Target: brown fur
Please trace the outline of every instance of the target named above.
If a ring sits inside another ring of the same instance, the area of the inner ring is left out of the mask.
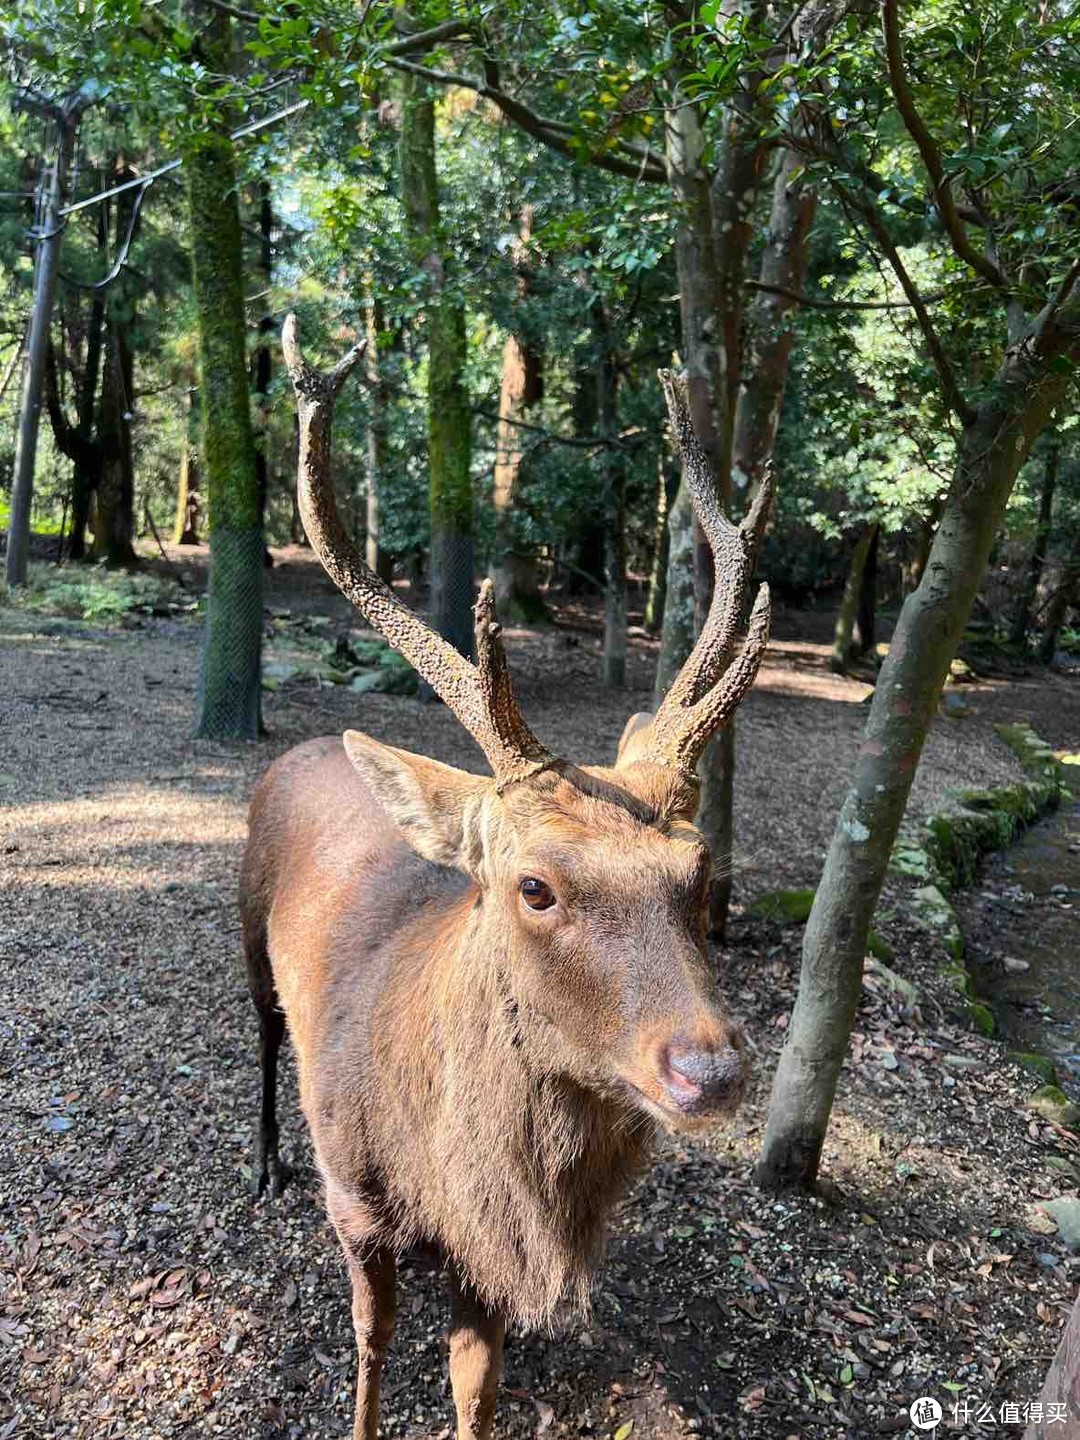
[[[246,952],[256,1003],[283,1008],[298,1057],[301,1096],[334,1219],[354,1271],[373,1256],[425,1242],[439,1249],[485,1314],[545,1324],[563,1298],[584,1308],[611,1210],[644,1164],[657,1121],[696,1123],[672,1112],[659,1056],[669,1041],[714,1048],[742,1043],[721,1014],[704,958],[701,915],[710,874],[707,852],[688,818],[696,797],[664,767],[632,762],[626,769],[578,770],[561,764],[497,794],[493,783],[351,734],[298,747],[269,769],[253,799],[241,894]],[[522,874],[543,876],[560,898],[553,911],[529,912],[517,891]]]

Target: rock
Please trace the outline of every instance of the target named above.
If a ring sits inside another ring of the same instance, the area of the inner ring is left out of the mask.
[[[1037,1089],[1025,1102],[1027,1109],[1044,1119],[1070,1130],[1080,1128],[1080,1106],[1074,1105],[1057,1085],[1047,1084]]]
[[[996,1033],[996,1021],[992,1010],[985,1004],[976,1000],[970,1000],[967,1007],[967,1016],[974,1028],[981,1034],[989,1038]]]
[[[1023,1069],[1036,1076],[1046,1085],[1057,1085],[1057,1074],[1055,1065],[1048,1057],[1032,1052],[1007,1052],[1006,1059]]]
[[[944,1056],[943,1063],[953,1069],[960,1070],[976,1070],[985,1068],[985,1062],[978,1057],[957,1053],[948,1053]]]
[[[880,960],[872,956],[865,962],[865,973],[878,979],[891,991],[901,997],[905,1011],[913,1009],[919,1002],[919,993],[917,987],[909,980],[899,975]]]
[[[962,695],[947,689],[942,695],[940,705],[940,714],[950,718],[962,718],[970,714],[970,707]]]
[[[1029,962],[1012,956],[1007,956],[1003,958],[1002,964],[1006,973],[1015,974],[1020,974],[1028,972],[1030,968]]]
[[[1070,894],[1070,887],[1063,883],[1058,882],[1050,885],[1049,893],[1054,896],[1063,896]]]
[[[1064,1196],[1053,1200],[1040,1202],[1040,1208],[1053,1219],[1057,1226],[1059,1237],[1070,1250],[1080,1250],[1080,1196]]]

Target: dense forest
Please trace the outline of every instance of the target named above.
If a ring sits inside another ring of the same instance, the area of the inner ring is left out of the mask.
[[[32,605],[75,577],[179,573],[186,555],[208,557],[205,594],[187,596],[202,628],[192,732],[211,743],[263,737],[270,582],[283,557],[309,545],[295,495],[301,429],[281,335],[292,314],[310,360],[328,371],[357,345],[363,354],[337,399],[331,476],[345,530],[372,570],[465,656],[472,656],[476,585],[489,577],[502,624],[545,635],[578,620],[595,636],[595,682],[623,693],[639,652],[656,664],[651,709],[663,702],[727,582],[692,497],[695,462],[721,514],[741,529],[777,612],[827,616],[830,673],[866,684],[865,732],[847,774],[801,942],[801,969],[756,1156],[754,1182],[771,1194],[813,1189],[864,983],[864,960],[926,739],[960,671],[1008,677],[1062,673],[1080,650],[1080,129],[1080,18],[1070,5],[1012,0],[762,4],[759,0],[568,0],[562,4],[273,0],[94,0],[84,6],[32,0],[0,11],[0,526],[6,533],[6,605]],[[715,859],[707,928],[716,942],[729,935],[742,722],[720,728],[700,759],[697,823]],[[681,376],[670,417],[658,371]],[[414,693],[400,667],[382,689]]]

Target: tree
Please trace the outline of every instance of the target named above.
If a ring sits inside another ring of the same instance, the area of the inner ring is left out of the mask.
[[[404,82],[401,134],[401,188],[418,266],[425,282],[429,463],[431,612],[434,627],[466,656],[472,653],[473,548],[473,495],[471,465],[471,419],[463,379],[466,356],[466,329],[461,301],[448,282],[446,253],[440,223],[435,147],[435,104],[424,81],[410,76]]]
[[[1000,359],[973,401],[964,390],[924,298],[901,257],[879,197],[891,192],[879,175],[872,180],[844,147],[844,127],[828,124],[821,154],[833,165],[832,184],[892,268],[917,320],[957,430],[955,469],[921,582],[904,605],[875,691],[858,760],[843,802],[805,933],[798,995],[774,1084],[758,1179],[768,1187],[807,1186],[815,1181],[835,1091],[858,1000],[868,931],[929,725],[988,561],[1013,483],[1030,447],[1065,394],[1068,377],[1080,357],[1080,265],[1072,235],[1052,219],[1036,233],[1036,254],[1027,247],[1032,211],[1048,216],[1045,195],[1018,192],[1034,178],[1002,162],[970,211],[994,239],[986,249],[974,245],[948,176],[965,173],[969,134],[943,129],[943,140],[932,135],[915,99],[904,54],[897,0],[882,0],[881,48],[867,57],[888,76],[888,98],[910,139],[953,255],[979,288],[982,318],[988,286],[1008,329]],[[1001,5],[973,25],[969,13],[935,9],[949,27],[963,70],[937,76],[936,97],[951,96],[936,118],[954,113],[951,85],[963,98],[960,113],[1005,87],[1017,96],[1017,74],[1036,64],[1041,82],[1016,109],[1020,148],[1037,133],[1037,154],[1045,155],[1046,125],[1064,114],[1074,76],[1060,21],[1039,22]],[[1034,263],[1044,276],[1042,308],[1024,313],[1030,289],[1014,275],[1030,274]],[[869,70],[855,74],[850,59],[842,82],[865,86]],[[920,58],[923,77],[932,64],[924,48]],[[978,65],[970,69],[971,46],[978,47]],[[1056,173],[1036,176],[1049,189]],[[1054,154],[1054,166],[1068,164],[1064,152]],[[993,144],[989,126],[981,143]],[[939,148],[952,140],[953,154]]]
[[[235,160],[225,115],[219,113],[185,139],[184,164],[197,321],[202,437],[202,467],[208,511],[210,572],[199,690],[198,734],[213,739],[255,739],[261,724],[260,662],[262,627],[263,526],[248,382],[242,264],[242,241]],[[226,13],[209,5],[197,11],[207,63],[219,73],[228,73],[230,22]]]

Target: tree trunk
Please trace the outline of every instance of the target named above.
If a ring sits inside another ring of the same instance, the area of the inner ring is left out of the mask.
[[[98,442],[100,454],[100,471],[94,508],[92,558],[106,562],[110,567],[130,565],[134,562],[134,476],[131,437],[131,421],[133,381],[133,358],[128,340],[126,324],[111,316],[106,323],[106,356],[98,420]]]
[[[178,475],[178,494],[173,536],[174,543],[181,545],[197,545],[199,541],[200,510],[199,495],[198,456],[192,437],[194,402],[193,386],[189,386],[185,394],[184,405],[184,426]]]
[[[191,138],[184,155],[196,309],[198,322],[202,441],[202,473],[205,478],[210,544],[210,575],[199,692],[198,735],[219,739],[256,739],[261,729],[260,661],[263,609],[264,542],[247,369],[241,231],[233,147],[223,124],[219,130],[205,130]],[[228,19],[222,12],[205,8],[203,35],[215,45],[217,69],[226,70],[228,62]]]
[[[79,421],[73,426],[68,419],[60,395],[55,350],[50,342],[47,353],[44,382],[45,400],[56,446],[73,464],[72,497],[72,514],[67,556],[74,561],[85,557],[85,532],[89,519],[91,503],[100,475],[101,447],[93,432],[98,370],[100,366],[100,343],[91,336],[80,394]],[[83,406],[90,391],[90,420],[84,427]],[[91,316],[97,316],[98,307],[95,303]]]
[[[57,213],[66,199],[76,132],[76,120],[65,112],[62,116],[55,163],[42,189],[42,201],[36,217],[37,243],[34,272],[34,288],[15,449],[5,567],[7,585],[15,587],[26,585],[32,499],[46,360],[57,280],[59,256],[63,233]]]
[[[757,290],[747,318],[748,352],[744,365],[743,385],[736,406],[732,455],[733,488],[748,498],[755,492],[764,468],[772,456],[789,371],[793,334],[792,326],[799,304],[778,290],[801,293],[805,281],[808,237],[817,201],[804,176],[805,161],[794,152],[785,150],[781,156],[773,190],[768,232],[759,267],[759,284],[776,288]]]
[[[834,631],[834,636],[830,667],[834,673],[845,674],[853,657],[853,634],[862,586],[863,573],[870,547],[874,527],[868,526],[859,535],[851,555],[846,581]]]
[[[667,573],[669,557],[669,540],[668,517],[674,495],[669,493],[669,483],[666,453],[661,448],[657,468],[657,500],[652,559],[644,617],[644,628],[651,634],[657,634],[662,626],[666,599]]]
[[[799,992],[775,1079],[758,1179],[767,1187],[811,1186],[816,1178],[831,1108],[860,993],[867,936],[924,741],[953,658],[982,579],[998,526],[1017,473],[1037,435],[1064,393],[1065,379],[1054,362],[1074,342],[1074,329],[1080,330],[1080,301],[1056,320],[1041,318],[1030,336],[1007,351],[992,390],[962,434],[955,474],[922,580],[904,604],[874,695],[852,782],[845,796],[805,933]]]
[[[253,392],[256,410],[255,463],[260,505],[260,516],[264,525],[270,485],[270,389],[273,371],[273,346],[276,340],[276,328],[269,295],[273,282],[273,233],[274,221],[270,181],[264,177],[258,182],[259,222],[259,267],[261,287],[266,293],[259,303],[258,343],[255,350]]]
[[[380,488],[388,471],[389,453],[389,437],[387,417],[387,393],[379,347],[379,339],[384,327],[382,304],[375,292],[374,278],[369,276],[367,280],[368,298],[365,310],[365,331],[367,346],[365,358],[368,402],[370,413],[366,444],[366,485],[365,530],[366,557],[369,567],[386,583],[391,582],[393,569],[392,558],[381,544]]]
[[[628,605],[626,569],[627,565],[625,495],[625,456],[616,444],[618,432],[618,370],[607,314],[600,301],[593,305],[593,324],[597,345],[596,366],[598,431],[607,443],[600,456],[605,515],[604,534],[605,608],[602,677],[604,685],[622,687],[626,682]]]
[[[1038,592],[1052,533],[1052,515],[1060,458],[1060,441],[1054,436],[1046,452],[1035,535],[1032,550],[1017,599],[1010,639],[1015,646],[1024,646],[1031,623],[1031,614]]]
[[[668,515],[668,558],[665,601],[659,654],[654,685],[654,708],[659,705],[677,676],[693,645],[695,632],[693,545],[693,509],[688,489],[684,479],[679,485]]]
[[[1043,1424],[1054,1411],[1066,1418],[1059,1429],[1055,1420],[1052,1433],[1060,1436],[1060,1440],[1077,1440],[1080,1435],[1080,1415],[1077,1411],[1076,1402],[1080,1392],[1080,1296],[1071,1310],[1062,1336],[1038,1398],[1042,1404],[1042,1421],[1033,1419],[1024,1432],[1023,1440],[1042,1440],[1050,1430]]]
[[[1054,659],[1061,630],[1064,625],[1070,607],[1076,605],[1080,596],[1080,530],[1075,534],[1058,584],[1046,608],[1043,631],[1038,646],[1038,659],[1046,665]]]
[[[401,129],[402,192],[414,250],[427,281],[426,337],[428,348],[428,417],[431,539],[430,558],[432,624],[462,653],[471,656],[473,644],[472,621],[474,559],[471,460],[471,421],[463,379],[466,356],[465,317],[459,298],[448,291],[435,162],[434,105],[423,82],[406,76]]]
[[[521,424],[530,409],[543,395],[542,358],[519,327],[508,334],[503,348],[493,490],[494,522],[494,557],[492,571],[498,611],[505,619],[537,620],[545,617],[546,607],[541,599],[535,557],[519,553],[515,547],[513,515],[522,469],[523,449]],[[525,263],[533,216],[531,205],[522,208],[515,258],[518,269],[518,300],[528,295],[528,279]]]
[[[876,641],[877,583],[881,530],[880,524],[875,523],[871,528],[869,545],[862,573],[852,638],[852,653],[857,659],[872,654]]]

